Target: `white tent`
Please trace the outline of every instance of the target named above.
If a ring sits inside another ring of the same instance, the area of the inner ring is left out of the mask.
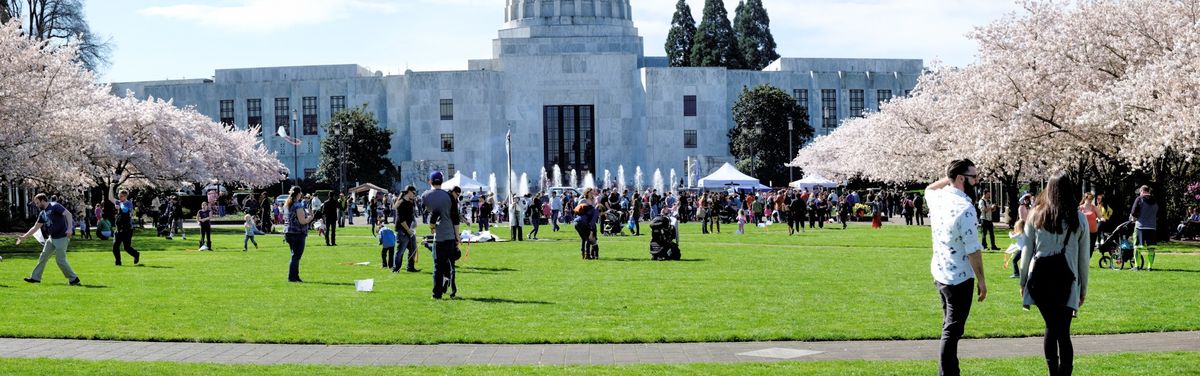
[[[699,180],[698,184],[700,188],[709,189],[724,189],[729,188],[752,189],[762,186],[760,181],[739,171],[729,163],[725,163],[717,170],[711,174]]]
[[[816,187],[830,188],[837,187],[839,184],[820,176],[820,175],[813,174],[805,177],[805,178],[789,183],[790,187],[806,189],[812,189]]]
[[[446,181],[442,184],[442,189],[449,190],[456,186],[461,188],[464,193],[475,192],[482,190],[487,191],[488,187],[469,177],[462,175],[461,172],[456,172],[455,176],[451,179]]]

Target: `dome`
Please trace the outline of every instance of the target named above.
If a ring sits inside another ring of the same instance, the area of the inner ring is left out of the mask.
[[[619,34],[624,34],[633,27],[629,0],[506,0],[505,17],[505,29],[513,29],[530,27],[579,28],[578,26],[588,29],[593,33],[607,34],[620,30]]]

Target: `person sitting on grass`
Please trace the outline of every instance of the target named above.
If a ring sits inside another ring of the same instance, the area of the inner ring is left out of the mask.
[[[1179,241],[1185,238],[1195,238],[1197,231],[1200,231],[1200,207],[1188,207],[1188,214],[1184,221],[1177,226],[1176,237]]]
[[[378,218],[376,224],[379,228],[378,233],[378,242],[381,246],[381,250],[382,268],[391,269],[394,267],[393,261],[393,256],[397,242],[397,237],[395,231],[384,225],[384,218]]]
[[[248,250],[248,244],[253,243],[258,250],[258,245],[254,237],[259,233],[254,217],[250,214],[246,214],[244,217],[245,236],[244,239],[243,250],[244,252]]]
[[[97,235],[100,240],[107,240],[112,238],[113,234],[112,227],[112,223],[106,218],[101,217],[100,221],[97,225]]]

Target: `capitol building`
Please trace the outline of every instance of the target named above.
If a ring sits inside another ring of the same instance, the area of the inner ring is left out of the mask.
[[[398,185],[424,181],[422,174],[432,168],[503,177],[507,168],[505,135],[511,129],[513,170],[535,178],[543,168],[592,172],[622,168],[631,176],[635,166],[647,171],[676,169],[683,177],[690,161],[701,176],[731,161],[727,132],[734,126],[731,109],[743,88],[767,84],[791,93],[806,112],[817,135],[829,133],[841,120],[877,110],[880,103],[911,93],[924,66],[920,59],[780,58],[762,71],[699,67],[669,67],[665,57],[645,56],[643,41],[632,21],[630,0],[505,0],[504,16],[489,59],[469,60],[464,71],[409,72],[388,76],[357,65],[334,65],[217,69],[213,78],[113,83],[113,92],[121,96],[128,90],[138,97],[172,98],[176,106],[191,106],[212,119],[239,127],[262,124],[264,142],[296,176],[305,177],[314,173],[320,157],[320,139],[327,134],[321,126],[338,110],[364,105],[392,133],[390,157],[404,176]],[[297,120],[294,137],[303,142],[296,147],[277,136],[276,127],[291,129],[294,112]]]

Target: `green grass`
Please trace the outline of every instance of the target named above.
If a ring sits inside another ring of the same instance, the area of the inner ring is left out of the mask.
[[[684,226],[683,262],[648,262],[647,237],[601,238],[601,261],[580,261],[575,233],[542,231],[547,241],[472,245],[458,272],[462,300],[431,301],[430,254],[422,250],[419,273],[392,274],[379,269],[379,251],[364,227],[343,231],[339,247],[327,247],[313,234],[301,268],[305,284],[286,283],[288,252],[279,236],[259,236],[261,251],[240,252],[241,237],[231,230],[216,235],[216,252],[195,252],[195,239],[167,241],[139,232],[134,244],[144,252],[144,266],[113,267],[107,241],[74,241],[69,259],[88,288],[69,287],[51,260],[41,285],[22,283],[34,264],[33,246],[12,247],[10,238],[0,238],[0,301],[10,308],[0,311],[0,337],[64,338],[282,343],[563,343],[781,340],[932,339],[940,334],[941,306],[929,274],[929,229],[891,225],[877,231],[860,224],[848,230],[820,230],[789,238],[781,225],[736,236],[729,225],[721,235],[700,235],[698,224]],[[1200,330],[1200,300],[1187,298],[1200,288],[1200,258],[1194,253],[1160,253],[1152,273],[1092,269],[1090,294],[1072,330],[1077,334]],[[1044,327],[1037,313],[1022,311],[1016,284],[1001,267],[1002,253],[987,253],[990,299],[974,306],[966,332],[968,337],[1040,336]],[[353,280],[375,278],[374,293],[354,292]],[[370,260],[368,267],[346,265]]]
[[[149,362],[89,361],[49,359],[0,359],[0,375],[47,375],[70,374],[110,375],[183,374],[223,375],[433,375],[553,375],[561,374],[604,375],[642,374],[647,375],[777,375],[786,374],[821,375],[922,375],[937,374],[937,364],[933,361],[830,361],[718,364],[574,366],[474,366],[440,367],[433,366],[387,367],[301,365],[228,365]],[[1075,359],[1075,375],[1179,375],[1200,373],[1200,353],[1130,353],[1080,356]],[[1003,359],[962,359],[961,368],[964,374],[1009,375],[1033,375],[1046,373],[1044,362],[1039,356]]]

